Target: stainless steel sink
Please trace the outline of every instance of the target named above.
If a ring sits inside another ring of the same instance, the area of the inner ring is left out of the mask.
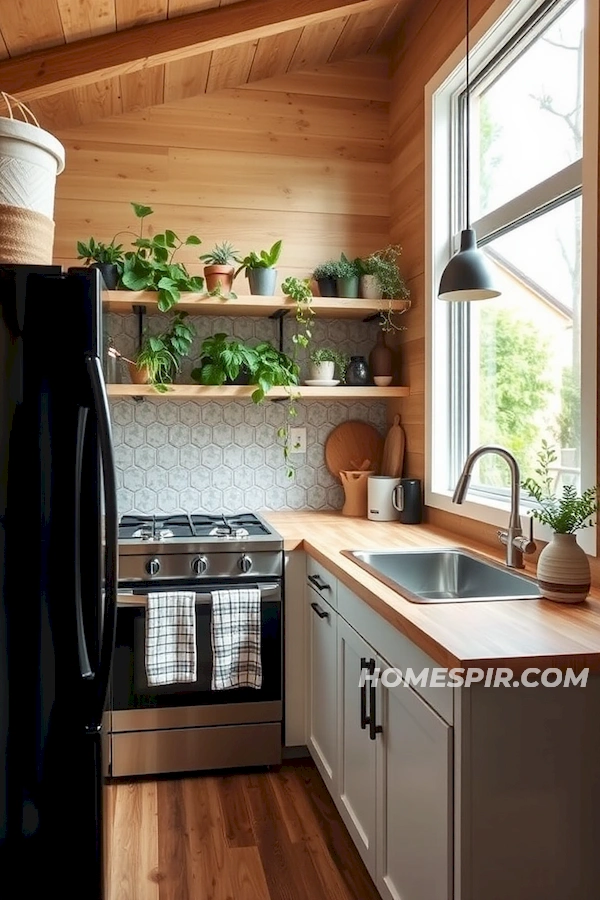
[[[440,549],[373,551],[342,551],[345,556],[410,601],[418,603],[435,603],[516,600],[540,598],[541,594],[535,581],[465,550],[453,549]]]

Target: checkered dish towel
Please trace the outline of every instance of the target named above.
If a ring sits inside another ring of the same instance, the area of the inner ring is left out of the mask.
[[[221,690],[247,687],[260,689],[262,682],[261,647],[261,594],[259,588],[217,590],[212,592],[212,605],[211,634],[213,657],[212,679],[211,686],[213,690]]]
[[[146,619],[145,660],[148,685],[163,685],[197,681],[197,673],[195,592],[149,592]]]

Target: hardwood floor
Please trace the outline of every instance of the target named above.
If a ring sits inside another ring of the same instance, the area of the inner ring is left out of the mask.
[[[109,900],[379,900],[379,896],[311,760],[291,761],[269,772],[260,771],[114,784],[106,788],[106,818],[108,829]]]

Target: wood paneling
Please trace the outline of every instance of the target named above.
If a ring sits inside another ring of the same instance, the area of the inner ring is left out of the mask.
[[[308,275],[316,263],[344,252],[360,255],[388,242],[389,226],[388,203],[389,166],[383,161],[388,107],[386,100],[362,99],[362,79],[357,79],[358,98],[329,96],[322,93],[298,94],[285,90],[285,79],[279,79],[280,91],[226,91],[128,114],[58,134],[67,150],[67,166],[57,183],[55,256],[62,261],[73,261],[77,239],[109,240],[117,230],[138,230],[128,201],[150,203],[156,212],[148,221],[151,233],[172,227],[181,237],[194,232],[203,239],[202,252],[226,238],[241,251],[260,250],[283,237],[280,279],[287,274]],[[185,247],[178,256],[194,271],[201,272],[198,248]],[[369,93],[373,93],[378,78],[385,98],[387,80],[378,62],[374,63]],[[334,85],[343,77],[343,65],[335,66]],[[356,71],[352,65],[348,69],[349,86]]]
[[[56,0],[10,0],[1,4],[0,29],[4,43],[11,56],[28,53],[32,51],[64,44],[64,32]],[[2,88],[10,93],[15,93],[6,87]]]
[[[311,760],[299,760],[267,772],[239,773],[129,784],[115,783],[105,790],[106,823],[108,834],[109,874],[107,900],[287,900],[378,900],[379,896]]]

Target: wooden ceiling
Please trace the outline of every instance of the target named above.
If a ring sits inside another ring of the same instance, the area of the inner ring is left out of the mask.
[[[0,4],[0,88],[23,98],[47,128],[73,127],[107,117],[245,84],[333,62],[382,53],[398,31],[412,0],[187,0],[9,0]]]

